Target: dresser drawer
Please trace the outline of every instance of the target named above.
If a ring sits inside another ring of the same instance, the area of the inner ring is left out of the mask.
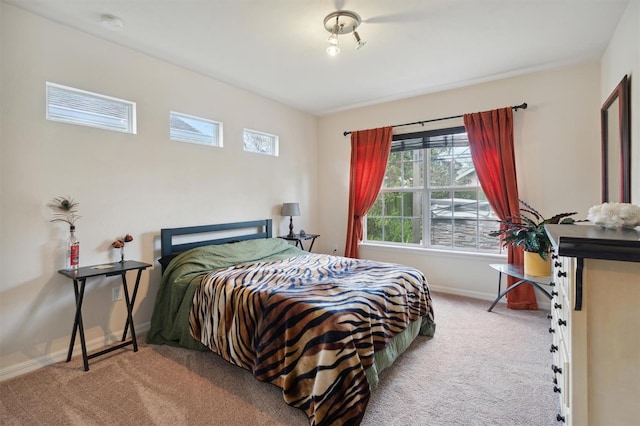
[[[561,340],[558,353],[561,372],[556,374],[556,379],[557,383],[555,386],[554,390],[558,390],[561,411],[557,420],[562,423],[571,424],[570,414],[571,416],[571,387],[570,383],[571,367],[566,345],[564,340]]]
[[[565,295],[570,303],[573,299],[573,291],[571,283],[573,282],[573,259],[571,258],[560,256],[553,260],[553,279],[556,285],[556,288],[563,290]]]

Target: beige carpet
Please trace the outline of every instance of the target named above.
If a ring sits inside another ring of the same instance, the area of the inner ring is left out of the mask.
[[[544,311],[512,311],[499,304],[492,313],[485,312],[490,302],[437,293],[433,295],[437,327],[434,339],[419,337],[394,365],[382,373],[380,385],[373,391],[362,425],[556,425],[557,401],[551,381],[551,364],[549,324]],[[69,363],[59,363],[26,375],[0,383],[0,425],[307,425],[308,421],[302,412],[286,405],[277,387],[259,382],[248,372],[227,363],[214,354],[171,347],[141,344],[139,352],[133,353],[130,347],[90,361],[90,372],[83,372],[81,357],[76,357]]]

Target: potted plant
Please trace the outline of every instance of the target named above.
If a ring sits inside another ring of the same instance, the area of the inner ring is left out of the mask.
[[[524,273],[533,276],[545,276],[550,274],[550,260],[551,242],[544,228],[545,224],[571,224],[576,222],[571,216],[578,212],[563,213],[557,214],[547,220],[535,209],[520,199],[520,214],[510,217],[500,222],[500,230],[492,232],[488,235],[502,238],[503,245],[523,246],[524,250]]]

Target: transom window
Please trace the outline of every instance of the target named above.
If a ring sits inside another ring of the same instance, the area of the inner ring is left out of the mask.
[[[279,136],[248,129],[244,129],[243,134],[243,147],[245,151],[275,156],[279,155],[278,148],[279,150]]]
[[[136,103],[78,89],[47,82],[46,87],[46,101],[47,105],[46,116],[47,120],[56,121],[134,134],[136,133]]]
[[[479,184],[471,156],[465,127],[451,128],[399,135],[394,135],[383,184],[376,201],[366,217],[365,241],[369,241],[466,251],[499,252],[499,242],[497,238],[487,235],[499,227],[498,219],[489,204]]]
[[[222,147],[222,123],[211,120],[175,112],[170,111],[170,139],[175,141],[195,143],[218,147]]]

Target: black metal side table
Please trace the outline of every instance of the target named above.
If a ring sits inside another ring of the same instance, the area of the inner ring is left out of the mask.
[[[552,276],[538,276],[526,275],[522,266],[510,264],[490,264],[489,266],[499,272],[498,283],[498,295],[487,311],[491,312],[500,299],[514,289],[523,284],[528,283],[532,285],[539,290],[550,300],[552,299],[552,295],[545,289],[541,285],[553,286]],[[501,293],[501,284],[502,274],[520,279]]]
[[[73,280],[76,305],[75,319],[66,362],[71,360],[77,331],[79,330],[83,358],[84,368],[85,371],[89,371],[88,360],[132,344],[135,353],[138,349],[133,320],[132,312],[136,297],[142,271],[152,266],[151,264],[135,261],[124,261],[110,264],[88,266],[75,269],[64,269],[57,271],[61,274]],[[107,277],[121,275],[127,310],[127,318],[121,343],[87,356],[87,352],[82,319],[82,306],[87,278],[102,276]],[[133,291],[130,298],[126,277],[126,271],[137,270],[137,275]],[[125,342],[129,327],[131,330],[131,339]]]
[[[285,235],[277,237],[283,239],[290,241],[294,241],[297,248],[299,246],[302,250],[306,250],[303,245],[303,241],[307,240],[311,240],[311,242],[308,251],[311,252],[314,243],[316,238],[320,236],[319,234],[303,234],[305,235],[297,234],[292,235],[294,236]]]

